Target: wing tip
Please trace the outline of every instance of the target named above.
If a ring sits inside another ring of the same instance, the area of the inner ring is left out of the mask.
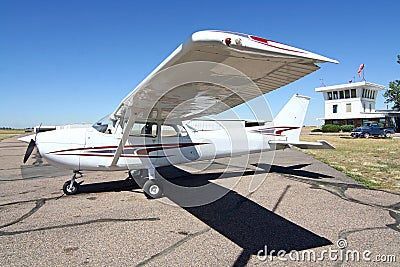
[[[263,38],[254,36],[250,34],[240,33],[232,31],[214,30],[198,30],[200,31],[193,32],[189,39],[192,42],[201,42],[208,41],[219,42],[224,43],[225,37],[228,37],[232,39],[242,39],[242,41],[246,40],[246,46],[253,47],[263,50],[268,51],[272,51],[279,52],[285,54],[292,54],[313,60],[317,63],[330,63],[339,64],[339,60],[332,59],[318,54],[288,45]],[[262,44],[266,47],[260,45],[259,39],[266,40]],[[270,45],[271,42],[274,45]]]

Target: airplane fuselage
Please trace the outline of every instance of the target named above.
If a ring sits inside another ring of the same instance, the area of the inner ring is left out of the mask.
[[[266,135],[254,130],[255,127],[243,128],[238,128],[228,130],[196,131],[188,130],[185,134],[146,136],[129,136],[122,153],[117,163],[113,165],[111,164],[122,135],[102,133],[93,128],[57,130],[38,134],[36,142],[40,153],[49,163],[73,170],[122,170],[145,169],[152,166],[157,167],[185,163],[197,160],[203,160],[234,156],[273,149],[269,143],[272,139],[276,140],[276,136]],[[280,139],[285,140],[283,135]]]

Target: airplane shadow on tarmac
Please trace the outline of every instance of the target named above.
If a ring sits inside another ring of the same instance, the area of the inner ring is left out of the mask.
[[[307,178],[319,179],[324,178],[334,178],[334,177],[328,175],[310,171],[305,170],[301,169],[308,166],[311,164],[300,164],[286,167],[277,165],[272,165],[261,163],[257,164],[252,164],[252,165],[257,167],[268,171],[272,173],[276,173],[292,175],[299,176]]]
[[[329,240],[310,231],[282,217],[238,193],[209,181],[217,179],[223,173],[191,174],[176,167],[170,166],[156,169],[158,173],[171,182],[181,186],[196,187],[208,184],[215,192],[223,193],[224,196],[213,202],[205,205],[194,207],[182,207],[182,208],[219,233],[242,248],[242,252],[236,260],[234,266],[245,266],[252,255],[256,255],[262,250],[261,255],[265,255],[267,247],[267,255],[277,255],[278,251],[283,250],[288,253],[293,250],[299,251],[333,244]],[[128,180],[99,183],[86,185],[82,184],[78,193],[89,193],[113,191],[127,191],[140,188],[132,178]],[[321,174],[300,170],[300,166],[284,167],[271,165],[273,166],[258,166],[267,168],[271,167],[270,171],[298,175],[303,175],[310,178],[325,177]],[[177,194],[172,187],[164,186],[165,195],[172,201],[179,204],[183,199],[197,197],[193,194],[183,195],[181,191]],[[243,175],[253,175],[254,171],[228,173],[228,177]]]
[[[314,233],[280,216],[251,200],[241,195],[234,191],[229,190],[224,196],[216,201],[205,205],[194,207],[182,207],[188,212],[239,246],[243,249],[241,254],[237,259],[234,266],[245,266],[251,255],[256,255],[262,249],[264,255],[266,247],[268,255],[277,255],[278,251],[283,250],[288,253],[293,250],[299,251],[333,244],[329,240]],[[194,174],[187,173],[187,175],[178,175],[182,178],[174,179],[173,182],[180,185],[193,186],[193,181],[198,186],[202,183],[209,183],[209,180],[216,179],[217,173],[207,174]],[[172,166],[165,168],[161,168],[157,171],[167,178],[171,173],[184,172]],[[181,202],[182,194],[169,194],[165,188],[168,198],[176,203]],[[215,191],[226,191],[227,189],[212,182],[211,185]],[[254,174],[253,170],[243,173],[243,175],[249,175]]]

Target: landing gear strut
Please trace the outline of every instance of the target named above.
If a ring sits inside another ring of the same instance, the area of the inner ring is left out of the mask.
[[[76,182],[76,176],[78,173],[81,177],[82,175],[82,173],[78,171],[74,171],[74,173],[70,181],[65,182],[63,186],[63,192],[67,195],[73,195],[77,193],[79,189],[79,186],[80,184]]]

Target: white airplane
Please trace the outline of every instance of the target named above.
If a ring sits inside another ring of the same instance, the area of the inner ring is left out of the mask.
[[[29,143],[24,159],[25,164],[36,145],[42,157],[52,164],[73,170],[72,179],[63,185],[64,194],[70,195],[78,192],[77,173],[88,170],[99,170],[103,171],[128,170],[130,176],[140,176],[143,180],[143,190],[149,198],[158,198],[163,195],[162,184],[155,174],[155,169],[159,167],[184,163],[279,149],[291,146],[303,148],[335,148],[325,141],[311,142],[300,142],[299,137],[309,101],[309,97],[294,95],[276,117],[271,125],[261,125],[232,130],[198,131],[187,123],[192,119],[217,114],[290,83],[318,69],[317,63],[331,62],[338,63],[337,61],[303,50],[273,41],[251,35],[222,31],[201,31],[193,34],[168,57],[131,92],[108,118],[109,122],[98,122],[90,128],[67,129],[42,132],[19,139]]]

